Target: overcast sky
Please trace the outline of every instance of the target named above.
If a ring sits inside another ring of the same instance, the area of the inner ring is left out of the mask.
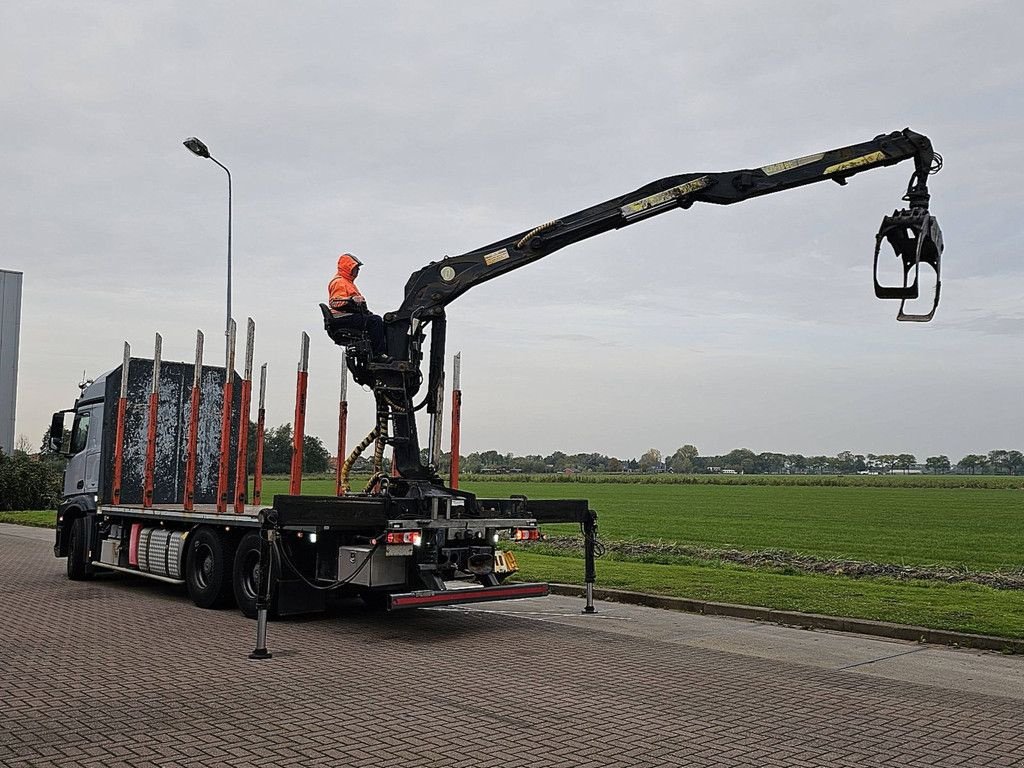
[[[1020,171],[1024,164],[1024,12],[1019,3],[733,3],[676,1],[659,3],[526,2],[518,3],[7,3],[0,7],[0,267],[25,272],[16,432],[38,442],[54,409],[71,406],[83,371],[91,378],[119,364],[124,339],[138,356],[151,356],[154,331],[163,334],[165,359],[191,361],[196,328],[207,333],[207,361],[222,351],[226,254],[226,176],[216,165],[189,155],[180,142],[196,134],[234,174],[234,315],[256,319],[256,362],[269,362],[268,421],[291,421],[300,331],[312,335],[308,429],[332,447],[337,420],[338,351],[322,331],[319,312],[338,253],[351,250],[365,262],[359,285],[376,312],[398,308],[408,275],[441,256],[466,251],[672,174],[754,167],[861,141],[908,126],[931,137],[946,166],[931,182],[933,209],[945,233],[942,303],[932,324],[896,323],[897,304],[874,299],[871,283],[872,239],[883,215],[900,206],[911,163],[858,175],[845,189],[827,182],[729,207],[698,205],[586,241],[473,290],[449,306],[449,351],[463,351],[463,450],[602,452],[624,458],[693,442],[704,456],[741,447],[808,454],[912,452],[919,457],[1024,448],[1022,327],[1024,274]],[[372,427],[372,398],[352,387],[350,432],[354,441]]]

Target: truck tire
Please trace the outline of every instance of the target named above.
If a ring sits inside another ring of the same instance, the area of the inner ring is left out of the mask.
[[[233,556],[233,548],[230,541],[226,536],[211,528],[201,527],[190,536],[186,564],[186,579],[188,592],[195,605],[202,608],[216,608],[225,606],[230,602],[232,595],[231,567]]]
[[[252,619],[257,617],[257,609],[256,602],[259,576],[261,539],[259,531],[249,531],[242,538],[235,552],[232,574],[232,581],[235,600],[240,611],[246,617]],[[268,617],[276,619],[276,590],[279,570],[274,563],[271,573],[270,607],[268,609]]]
[[[68,554],[66,562],[67,576],[69,580],[90,580],[94,574],[94,569],[88,561],[87,541],[88,537],[88,518],[84,514],[74,519],[70,527]]]

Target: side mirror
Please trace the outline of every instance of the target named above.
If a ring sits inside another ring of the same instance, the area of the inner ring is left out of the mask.
[[[51,424],[48,437],[48,447],[51,452],[56,453],[63,453],[64,424],[66,415],[69,411],[59,411],[52,414]]]

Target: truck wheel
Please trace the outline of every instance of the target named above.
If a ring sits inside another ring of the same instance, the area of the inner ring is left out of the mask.
[[[189,594],[196,606],[203,608],[213,608],[225,606],[232,597],[231,578],[232,548],[225,536],[210,528],[202,527],[194,532],[190,539],[186,564],[186,581]]]
[[[248,618],[257,618],[256,601],[261,568],[260,557],[261,537],[258,531],[249,531],[242,538],[234,555],[232,583],[235,599],[241,613]],[[275,564],[271,571],[270,607],[268,609],[268,617],[276,618],[275,604],[277,580],[280,572]]]
[[[66,561],[67,577],[71,580],[86,580],[91,579],[94,573],[94,569],[88,561],[88,553],[86,544],[88,536],[88,518],[83,515],[74,519],[71,525],[68,546],[69,551]]]

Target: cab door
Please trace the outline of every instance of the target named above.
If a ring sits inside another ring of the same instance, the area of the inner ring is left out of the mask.
[[[85,493],[99,494],[99,482],[103,412],[103,404],[97,404],[90,409],[90,418],[85,453]]]
[[[98,434],[98,418],[96,429],[91,429],[93,418],[93,408],[89,407],[78,411],[75,415],[71,430],[70,445],[68,451],[69,457],[64,479],[64,498],[90,492],[87,488],[87,472],[89,453],[90,433],[94,431]],[[95,460],[98,468],[98,455]]]

